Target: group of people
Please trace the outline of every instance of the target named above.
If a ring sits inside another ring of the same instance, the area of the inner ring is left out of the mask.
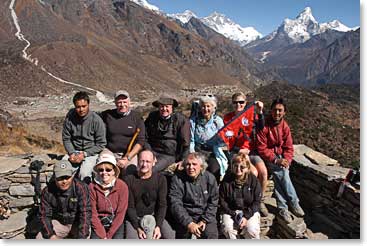
[[[236,134],[235,147],[229,150],[215,137],[220,129],[236,117],[240,117],[250,103],[244,93],[235,93],[232,97],[234,111],[224,115],[223,119],[216,113],[217,99],[213,96],[204,96],[200,98],[197,112],[192,112],[190,118],[175,110],[179,104],[174,98],[162,97],[152,103],[158,110],[151,112],[145,121],[130,105],[130,94],[124,90],[120,90],[115,93],[114,101],[116,108],[97,113],[90,110],[90,100],[87,92],[79,92],[74,95],[73,100],[74,107],[67,114],[63,125],[62,138],[67,155],[54,166],[54,179],[43,189],[39,208],[41,229],[36,238],[60,239],[59,238],[126,239],[182,239],[197,238],[217,239],[220,230],[225,237],[230,239],[243,238],[260,239],[260,216],[267,216],[268,212],[263,200],[263,195],[267,185],[268,171],[273,175],[275,186],[275,193],[280,216],[289,224],[293,219],[290,211],[296,216],[305,216],[289,175],[289,169],[293,156],[293,147],[290,129],[284,118],[287,108],[282,98],[275,99],[271,105],[271,114],[265,119],[263,111],[265,105],[260,101],[254,102],[256,127],[250,137],[241,131]]]

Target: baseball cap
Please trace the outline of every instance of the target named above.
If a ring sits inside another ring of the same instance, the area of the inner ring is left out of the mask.
[[[124,97],[129,98],[129,93],[125,90],[118,90],[115,94],[115,98],[114,96],[115,99],[120,96],[126,96]]]
[[[61,160],[55,164],[54,167],[54,172],[55,178],[58,178],[64,176],[72,176],[73,174],[73,168],[71,164],[68,160]]]

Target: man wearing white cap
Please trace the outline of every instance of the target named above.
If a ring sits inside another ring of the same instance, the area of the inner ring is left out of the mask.
[[[36,238],[39,239],[51,239],[76,238],[84,239],[89,237],[90,224],[91,218],[91,211],[88,186],[84,182],[74,179],[73,168],[71,164],[68,160],[62,160],[54,165],[54,175],[55,181],[48,184],[42,191],[41,202],[39,210],[41,229]]]
[[[117,108],[104,111],[100,114],[106,126],[107,148],[113,152],[117,160],[117,165],[122,169],[123,173],[126,173],[129,164],[135,164],[132,169],[136,169],[137,160],[136,156],[144,145],[145,139],[145,128],[143,119],[138,112],[131,110],[130,103],[130,96],[128,92],[124,90],[120,90],[115,93],[114,101]],[[132,148],[128,149],[129,145],[133,140]],[[137,135],[136,139],[133,138],[136,133]]]

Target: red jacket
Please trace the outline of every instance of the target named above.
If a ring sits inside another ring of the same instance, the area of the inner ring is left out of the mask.
[[[293,143],[290,129],[287,123],[284,119],[277,125],[275,125],[273,119],[267,119],[265,123],[265,127],[257,133],[257,146],[258,152],[262,159],[266,162],[274,162],[276,158],[276,154],[281,155],[288,160],[289,164],[291,163],[293,156],[294,151],[293,147]]]
[[[93,182],[89,184],[90,193],[90,197],[92,212],[92,229],[94,230],[98,237],[103,238],[111,239],[117,230],[123,223],[128,205],[128,188],[125,182],[117,178],[115,184],[110,193],[106,198],[100,185]],[[111,204],[114,212],[115,217],[110,228],[107,233],[104,228],[100,221],[99,216],[105,216],[112,215]]]

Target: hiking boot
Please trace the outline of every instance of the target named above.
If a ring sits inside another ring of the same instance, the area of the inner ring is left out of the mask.
[[[268,210],[263,201],[260,203],[260,212],[262,216],[263,217],[267,217],[269,214]]]
[[[288,210],[283,208],[284,209],[280,209],[279,213],[280,217],[288,223],[291,223],[292,221],[292,217]]]
[[[297,205],[293,207],[292,205],[290,208],[291,210],[294,215],[298,217],[303,217],[305,214],[303,210],[298,203]]]

